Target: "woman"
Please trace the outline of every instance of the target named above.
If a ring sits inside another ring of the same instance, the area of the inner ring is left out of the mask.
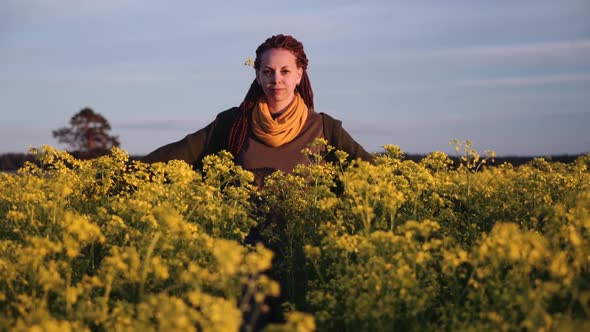
[[[218,114],[215,120],[207,126],[177,142],[163,146],[143,158],[143,162],[155,162],[176,159],[183,160],[199,169],[204,156],[224,150],[230,151],[235,158],[236,163],[253,172],[257,183],[261,187],[264,176],[278,170],[290,173],[297,164],[309,162],[307,158],[301,151],[317,138],[325,138],[330,146],[348,153],[350,161],[358,158],[369,161],[374,157],[363,149],[342,127],[341,122],[323,113],[314,112],[313,93],[307,71],[308,61],[302,44],[290,35],[277,35],[269,38],[257,48],[254,66],[256,77],[240,106]],[[272,311],[256,321],[256,331],[268,322],[280,320],[280,304],[283,299],[267,299]],[[252,244],[261,241],[267,245],[256,229],[252,229],[244,243]],[[269,214],[269,222],[280,222],[281,217]],[[336,161],[335,155],[328,155],[327,160]],[[245,322],[251,321],[250,313],[246,313]],[[281,260],[279,252],[274,260]]]
[[[152,152],[143,158],[144,162],[155,162],[176,159],[183,160],[199,169],[203,157],[224,150],[230,151],[235,158],[236,163],[253,172],[257,183],[261,186],[264,176],[278,170],[290,173],[297,164],[308,162],[307,157],[300,152],[316,138],[324,138],[338,150],[348,152],[350,161],[358,158],[369,161],[374,157],[362,148],[342,127],[341,121],[336,120],[326,114],[314,112],[313,93],[307,71],[308,61],[302,44],[291,36],[280,34],[269,38],[257,48],[255,63],[256,77],[240,106],[221,112],[211,124],[177,142],[166,145]],[[328,155],[327,160],[335,160],[334,155]]]

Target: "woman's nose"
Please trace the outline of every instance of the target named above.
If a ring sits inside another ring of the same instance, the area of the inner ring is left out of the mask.
[[[273,76],[272,74],[272,83],[276,84],[280,82],[280,73],[276,72]]]

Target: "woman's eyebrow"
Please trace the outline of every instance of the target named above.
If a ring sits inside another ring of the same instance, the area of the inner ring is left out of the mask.
[[[286,65],[284,66],[283,66],[279,69],[288,69],[292,67],[290,65]],[[274,69],[274,68],[269,66],[269,65],[266,66],[262,68],[267,69]]]

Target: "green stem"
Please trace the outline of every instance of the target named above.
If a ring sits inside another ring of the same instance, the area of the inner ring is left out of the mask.
[[[69,318],[71,311],[72,303],[70,302],[70,298],[67,293],[71,286],[71,273],[72,275],[71,259],[68,259],[68,263],[67,265],[69,268],[66,274],[66,312]]]
[[[156,245],[161,235],[161,233],[157,232],[154,236],[148,247],[142,269],[140,284],[139,294],[139,298],[140,302],[143,299],[144,295],[145,287],[145,283],[149,269],[150,260]]]
[[[106,320],[106,317],[108,313],[108,302],[112,288],[112,283],[114,278],[112,274],[109,274],[106,279],[107,279],[106,282],[105,293],[103,297],[102,306],[103,307],[101,320],[104,321]]]

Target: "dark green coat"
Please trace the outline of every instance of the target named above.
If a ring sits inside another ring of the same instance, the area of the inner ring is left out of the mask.
[[[201,167],[202,158],[208,155],[217,153],[223,150],[229,150],[228,144],[230,131],[237,113],[239,111],[237,107],[225,111],[218,114],[215,120],[207,126],[195,132],[176,142],[165,145],[150,153],[141,160],[148,163],[159,162],[165,162],[176,159],[183,160],[197,168]],[[349,160],[354,160],[359,158],[370,162],[374,157],[365,150],[342,128],[342,122],[333,118],[325,113],[320,113],[323,120],[323,133],[329,144],[339,150],[346,151],[349,155]],[[330,154],[327,161],[335,161],[335,156]]]

